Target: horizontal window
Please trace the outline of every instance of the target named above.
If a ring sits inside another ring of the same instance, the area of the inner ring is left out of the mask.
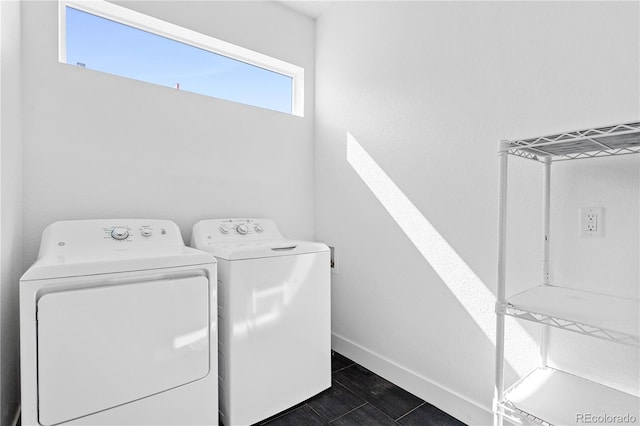
[[[296,115],[303,116],[303,83],[304,73],[302,68],[285,62],[110,3],[101,1],[93,2],[60,1],[60,61],[69,64],[182,90]]]

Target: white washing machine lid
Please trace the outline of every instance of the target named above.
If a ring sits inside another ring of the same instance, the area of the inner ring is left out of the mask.
[[[281,239],[277,240],[253,241],[230,243],[217,243],[209,242],[203,245],[196,247],[200,250],[210,253],[218,259],[229,260],[241,260],[282,256],[297,255],[324,252],[328,252],[329,248],[325,244],[306,241],[290,240]]]
[[[185,246],[178,227],[172,222],[167,220],[123,219],[61,221],[48,226],[43,232],[42,239],[37,261],[22,276],[21,281],[47,279],[167,268],[216,263],[215,258],[209,254]]]

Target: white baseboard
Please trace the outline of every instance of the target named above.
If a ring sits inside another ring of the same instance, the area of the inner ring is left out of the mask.
[[[457,393],[414,372],[339,335],[332,333],[332,349],[349,358],[377,374],[432,404],[468,425],[486,426],[493,424],[493,416],[490,408]]]

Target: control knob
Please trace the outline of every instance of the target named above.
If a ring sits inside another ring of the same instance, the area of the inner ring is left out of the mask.
[[[257,233],[259,233],[263,232],[263,229],[261,225],[259,224],[255,224],[254,228]]]
[[[236,226],[236,232],[242,235],[246,235],[248,233],[248,229],[247,225],[243,224],[241,224]]]
[[[117,240],[124,240],[128,238],[129,236],[129,232],[127,228],[119,227],[117,227],[112,229],[111,234],[112,238],[116,239]]]

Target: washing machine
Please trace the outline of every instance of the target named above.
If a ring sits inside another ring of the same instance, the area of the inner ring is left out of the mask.
[[[193,229],[191,246],[215,255],[218,262],[219,368],[220,380],[219,397],[220,417],[225,426],[250,425],[280,412],[315,395],[331,386],[330,311],[330,254],[327,246],[319,243],[284,239],[273,220],[244,218],[205,220],[197,223]]]
[[[20,325],[22,425],[218,425],[217,388],[217,314],[216,261],[212,255],[185,246],[178,228],[173,222],[165,220],[86,220],[56,222],[44,230],[37,260],[20,279]]]

